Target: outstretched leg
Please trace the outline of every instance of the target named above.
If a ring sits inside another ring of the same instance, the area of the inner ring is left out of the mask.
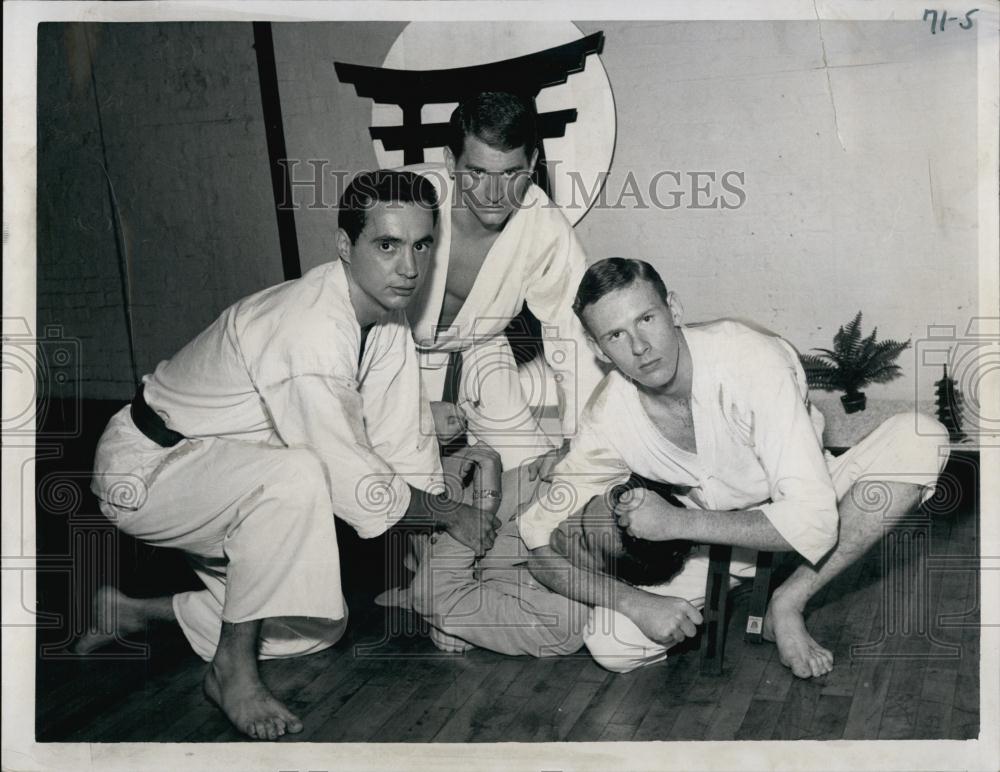
[[[91,600],[91,626],[74,644],[73,651],[78,654],[88,654],[131,634],[145,630],[151,623],[177,623],[172,604],[172,596],[149,598],[134,598],[121,593],[116,587],[102,585],[94,594]]]
[[[274,740],[288,732],[295,733],[302,731],[302,721],[268,690],[261,680],[258,672],[257,659],[261,626],[261,619],[238,623],[223,622],[219,644],[205,678],[204,685],[207,696],[220,707],[236,728],[253,738]]]

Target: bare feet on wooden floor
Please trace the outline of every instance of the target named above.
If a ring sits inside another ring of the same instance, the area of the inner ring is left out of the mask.
[[[793,674],[801,678],[818,677],[830,672],[833,667],[833,654],[816,642],[807,631],[801,609],[791,602],[785,601],[776,593],[767,610],[763,625],[762,633],[765,640],[774,642],[777,646],[781,663],[792,670]]]
[[[73,652],[79,654],[87,654],[143,629],[146,624],[146,618],[139,601],[123,594],[116,587],[102,586],[94,594],[91,601],[91,610],[90,627],[73,645]]]
[[[275,740],[287,733],[297,733],[302,731],[303,725],[299,718],[271,693],[260,679],[256,669],[256,663],[251,667],[236,665],[217,655],[209,665],[204,684],[206,695],[218,705],[237,729],[252,738],[264,740]]]

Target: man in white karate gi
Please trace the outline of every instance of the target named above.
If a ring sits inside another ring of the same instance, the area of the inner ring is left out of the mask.
[[[197,653],[210,663],[205,680],[206,691],[238,729],[254,738],[270,739],[302,729],[302,722],[268,691],[258,676],[257,658],[288,657],[319,651],[336,643],[346,627],[347,610],[342,593],[334,515],[343,518],[365,538],[377,536],[401,520],[428,523],[480,554],[491,546],[496,522],[470,505],[438,506],[443,473],[433,435],[419,428],[419,417],[425,411],[416,353],[404,311],[427,272],[435,240],[438,198],[427,179],[409,173],[384,171],[358,175],[341,196],[336,261],[319,266],[302,277],[259,292],[229,307],[211,326],[145,378],[134,402],[113,417],[98,446],[93,487],[105,515],[125,532],[147,543],[184,550],[206,589],[151,599],[129,598],[113,588],[102,588],[94,599],[95,629],[78,642],[78,651],[87,652],[155,622],[177,622]]]
[[[947,432],[935,420],[916,414],[893,416],[842,456],[826,459],[821,448],[822,418],[809,404],[804,374],[794,351],[786,342],[729,320],[682,328],[680,303],[648,263],[611,257],[588,268],[573,304],[588,332],[594,352],[615,367],[594,393],[581,418],[581,430],[557,468],[550,488],[520,516],[520,533],[532,556],[528,565],[538,582],[592,608],[584,641],[597,661],[608,669],[623,672],[665,658],[668,647],[695,633],[709,565],[705,549],[695,550],[676,577],[664,585],[634,586],[600,569],[601,520],[608,528],[610,510],[630,535],[645,540],[679,540],[734,546],[733,573],[738,578],[753,575],[755,550],[795,552],[802,558],[794,572],[773,594],[764,623],[764,637],[777,643],[781,661],[801,678],[820,676],[832,670],[833,655],[807,633],[803,614],[808,600],[932,492],[948,455]],[[628,497],[630,504],[598,499],[634,473],[681,490],[679,507],[654,494]],[[596,509],[597,528],[578,527],[584,505]]]
[[[436,413],[451,410],[439,401],[446,390],[445,379],[460,369],[459,382],[448,385],[474,439],[490,445],[500,454],[505,470],[552,451],[536,468],[549,469],[564,441],[576,432],[576,415],[604,374],[586,345],[583,329],[571,310],[573,295],[586,267],[585,254],[566,216],[530,178],[538,158],[536,116],[530,101],[508,93],[486,91],[461,103],[452,114],[445,163],[410,167],[434,182],[443,206],[433,269],[408,311],[421,357],[422,375]],[[561,414],[561,437],[549,438],[540,428],[530,409],[504,329],[526,304],[543,325],[544,357],[557,376]]]
[[[443,206],[432,272],[408,310],[421,360],[421,374],[439,427],[467,421],[471,442],[492,447],[499,455],[508,480],[519,478],[515,467],[530,461],[527,473],[533,481],[547,476],[575,434],[578,412],[604,374],[587,346],[583,327],[572,312],[572,300],[587,263],[583,250],[566,216],[530,178],[538,158],[536,116],[530,101],[507,92],[483,92],[461,103],[452,114],[445,163],[408,167],[433,181]],[[432,641],[447,651],[465,651],[474,643],[509,653],[558,654],[580,647],[579,634],[566,635],[565,615],[575,615],[576,606],[540,588],[539,606],[524,625],[518,609],[531,607],[528,597],[513,598],[507,593],[518,584],[517,572],[489,570],[483,585],[469,549],[445,535],[430,543],[425,537],[414,544],[417,572],[412,591],[385,595],[378,602],[412,608],[432,621]],[[504,329],[526,304],[543,325],[544,356],[556,377],[561,414],[559,436],[547,437],[531,412]],[[498,638],[476,635],[478,618],[505,607],[517,618],[507,628],[521,630]],[[485,566],[505,565],[518,554],[510,551],[520,543],[514,522],[506,524]],[[445,633],[446,619],[457,614],[470,624],[461,627],[472,641]],[[466,618],[463,608],[476,604],[482,613]],[[550,619],[559,618],[555,624],[536,624],[537,619]]]

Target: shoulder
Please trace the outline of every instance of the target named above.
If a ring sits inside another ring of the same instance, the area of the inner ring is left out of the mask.
[[[551,232],[555,234],[573,233],[573,226],[566,217],[560,206],[549,197],[542,188],[533,182],[525,193],[521,206],[523,213],[537,222],[544,223]]]
[[[751,393],[773,394],[780,385],[790,380],[798,385],[800,391],[805,389],[804,373],[796,351],[787,341],[771,331],[738,320],[725,319],[685,327],[685,335],[700,366],[710,369],[714,380],[722,390],[732,396]]]
[[[762,357],[769,361],[775,359],[786,361],[796,356],[794,348],[777,334],[755,324],[733,319],[722,319],[713,321],[688,325],[684,327],[685,336],[692,342],[724,361],[750,362]]]
[[[292,280],[246,298],[238,304],[235,317],[235,328],[244,349],[277,366],[292,366],[325,371],[353,370],[360,341],[357,322],[348,296],[342,267],[336,262],[317,266],[298,279]]]

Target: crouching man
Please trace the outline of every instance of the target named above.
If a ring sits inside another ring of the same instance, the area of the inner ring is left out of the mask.
[[[649,263],[612,257],[588,268],[573,303],[596,354],[616,367],[595,391],[582,416],[580,433],[555,471],[551,487],[520,516],[520,533],[531,552],[530,571],[540,583],[592,608],[584,641],[599,663],[621,672],[664,659],[668,648],[696,631],[708,567],[704,550],[694,550],[679,574],[666,584],[641,587],[625,582],[574,556],[589,553],[588,543],[565,521],[595,496],[603,496],[633,473],[673,486],[683,507],[656,496],[633,495],[605,505],[630,535],[645,540],[677,540],[734,546],[733,571],[737,577],[752,576],[755,550],[797,552],[803,561],[773,595],[764,623],[764,636],[777,644],[781,661],[801,678],[820,676],[832,670],[832,654],[808,634],[803,616],[807,601],[932,492],[947,457],[947,431],[930,418],[913,414],[893,416],[841,457],[825,460],[821,445],[822,416],[809,405],[804,375],[794,350],[782,340],[728,320],[682,328],[680,304]],[[879,496],[865,495],[868,484],[878,483]]]
[[[345,630],[347,610],[342,593],[334,515],[344,518],[363,537],[375,537],[402,519],[420,520],[443,530],[478,554],[491,547],[495,522],[467,504],[440,505],[442,470],[432,433],[420,431],[419,418],[428,411],[421,395],[419,365],[404,311],[430,267],[438,211],[436,194],[428,180],[405,172],[376,172],[357,176],[343,193],[338,218],[338,260],[319,266],[302,277],[259,292],[230,306],[213,324],[145,379],[132,404],[113,416],[98,446],[93,487],[103,511],[121,530],[149,544],[184,550],[206,588],[152,600],[129,598],[113,588],[101,588],[94,600],[95,628],[78,642],[77,650],[85,653],[157,621],[178,623],[196,652],[210,664],[205,680],[206,692],[238,729],[252,737],[270,739],[302,729],[301,721],[268,691],[258,676],[257,658],[291,657],[333,646]]]

